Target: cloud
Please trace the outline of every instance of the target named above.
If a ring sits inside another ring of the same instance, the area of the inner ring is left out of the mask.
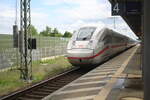
[[[57,22],[52,25],[58,28],[63,32],[66,30],[68,31],[72,31],[76,29],[83,24],[94,23],[99,23],[100,19],[111,16],[110,15],[110,4],[108,2],[104,2],[105,1],[104,0],[54,0],[54,2],[52,2],[49,0],[43,0],[44,5],[49,6],[55,6],[59,7],[52,10],[54,10],[56,14],[53,16],[55,16],[55,20],[57,20]],[[95,20],[98,19],[98,21],[92,22],[92,20]],[[103,2],[102,2],[100,1],[104,1]]]
[[[71,24],[62,24],[56,25],[59,30],[63,33],[66,31],[68,31],[72,32],[80,28],[81,26],[89,24],[91,25],[92,24],[96,24],[101,26],[105,26],[105,24],[103,22],[99,21],[95,23],[96,22],[88,22],[81,20],[79,20]]]
[[[39,32],[43,30],[48,24],[49,26],[49,15],[39,10],[40,11],[32,11],[31,14],[31,24],[32,24],[37,28]]]
[[[113,21],[112,21],[108,19],[111,15],[111,8],[110,3],[106,0],[52,0],[54,1],[48,0],[39,0],[30,3],[32,4],[31,9],[31,16],[32,20],[31,21],[33,25],[37,28],[39,32],[46,28],[45,27],[45,26],[49,26],[53,28],[55,27],[57,28],[63,33],[66,31],[70,31],[72,32],[77,29],[78,29],[80,25],[92,23],[97,24],[97,23],[103,25],[104,23],[109,25],[109,26],[113,27]],[[0,26],[1,28],[0,33],[5,33],[9,34],[12,33],[12,25],[14,24],[15,18],[15,9],[11,6],[15,4],[9,3],[9,6],[7,3],[5,4],[0,3],[0,23],[1,21]],[[120,31],[121,31],[127,27],[128,27],[122,19],[115,23],[119,24],[116,26],[118,27],[119,25]],[[131,32],[132,34],[132,32],[130,29],[129,36]],[[126,29],[129,30],[129,28]]]
[[[0,4],[1,8],[0,6],[0,13],[1,11],[0,16],[0,28],[1,26],[0,34],[12,34],[12,25],[14,24],[15,18],[15,12],[14,8],[11,8],[11,6],[5,5],[4,4]]]
[[[64,29],[75,30],[73,29],[76,25],[77,27],[79,23],[82,24],[82,22],[87,23],[89,22],[85,20],[90,20],[104,17],[109,16],[109,12],[110,12],[106,6],[106,4],[103,4],[101,3],[97,0],[55,0],[52,2],[49,0],[42,0],[46,5],[52,5],[54,6],[64,4],[68,4],[64,7],[63,5],[63,7],[61,6],[56,9],[54,9],[55,12],[52,17],[52,14],[45,11],[43,10],[45,9],[39,9],[39,7],[38,6],[38,11],[36,7],[31,9],[33,10],[31,12],[32,24],[35,25],[38,29],[39,31],[43,30],[47,25],[54,27],[60,27],[62,31]],[[14,7],[12,10],[12,5],[14,4],[6,6],[6,4],[3,4],[0,9],[1,12],[0,15],[1,26],[6,27],[2,29],[8,29],[4,32],[8,33],[12,33],[12,29],[9,28],[14,24],[15,18],[15,11]],[[51,7],[50,6],[47,8],[51,9]],[[77,6],[72,6],[75,5]],[[41,6],[40,8],[42,8]]]
[[[60,14],[64,15],[69,19],[67,20],[71,19],[73,20],[77,20],[81,19],[79,20],[91,19],[102,18],[110,16],[110,4],[108,3],[99,2],[99,0],[56,0],[52,3],[51,1],[47,0],[45,0],[45,4],[48,5],[54,5],[67,4],[68,7],[67,8],[65,7],[58,9],[58,12],[60,12]],[[75,5],[77,6],[72,6]]]
[[[64,3],[64,0],[55,0],[51,1],[47,0],[41,0],[43,1],[45,5],[53,6],[58,5]]]
[[[15,12],[11,9],[7,8],[9,9],[2,9],[4,10],[1,9],[0,17],[5,17],[8,18],[6,17],[13,18],[14,18],[15,14]]]

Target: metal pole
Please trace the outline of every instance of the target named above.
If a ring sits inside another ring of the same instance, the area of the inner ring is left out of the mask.
[[[27,81],[30,81],[32,78],[32,49],[29,50],[28,48],[29,44],[28,41],[29,37],[31,39],[30,27],[31,23],[30,8],[30,0],[21,0],[20,3],[21,1],[20,5],[21,9],[20,11],[21,11],[20,15],[21,14],[20,22],[21,34],[23,34],[24,38],[23,36],[23,46],[21,48],[21,52],[20,50],[21,56],[21,65],[20,63],[21,67],[20,69],[21,71],[21,78]]]
[[[27,0],[24,0],[24,41],[25,55],[24,53],[25,63],[24,61],[25,65],[25,72],[26,76],[25,77],[25,81],[27,79],[28,81],[27,77],[28,79],[28,59],[27,61],[28,57],[27,59],[28,54],[28,50],[27,41]]]
[[[22,22],[23,18],[23,10],[22,12],[23,8],[23,4],[22,6],[23,1],[21,0],[20,1],[20,31],[18,37],[19,35],[19,43],[20,41],[19,45],[20,57],[20,77],[22,80],[24,75],[23,68],[23,38],[20,37],[23,37],[23,33],[24,35],[23,30],[23,20]]]
[[[149,46],[150,40],[150,27],[149,29],[150,23],[150,11],[149,13],[150,6],[149,6],[150,4],[150,0],[144,0],[144,100],[150,100],[150,94],[149,96],[150,92],[150,44]]]

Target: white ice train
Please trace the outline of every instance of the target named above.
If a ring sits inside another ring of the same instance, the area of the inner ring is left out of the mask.
[[[116,32],[111,29],[107,28],[106,27],[102,28],[96,25],[88,25],[82,27],[74,33],[68,44],[67,49],[67,57],[70,63],[75,66],[83,66],[87,65],[98,64],[103,61],[108,59],[110,57],[116,54],[117,53],[122,51],[134,45],[134,41],[128,37],[120,34]]]

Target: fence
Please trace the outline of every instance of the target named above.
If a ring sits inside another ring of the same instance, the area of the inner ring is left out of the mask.
[[[37,37],[33,37],[37,39],[37,49],[32,51],[32,57],[33,61],[40,60],[43,58],[48,57],[60,55],[62,55],[66,53],[66,48],[69,38],[53,37],[49,37],[35,36]],[[8,68],[9,67],[14,66],[16,65],[18,60],[17,59],[17,53],[18,49],[13,48],[13,39],[11,35],[1,35],[0,38],[0,69]]]

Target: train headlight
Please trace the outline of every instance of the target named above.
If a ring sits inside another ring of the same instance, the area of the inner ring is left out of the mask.
[[[87,46],[87,48],[92,49],[93,47],[93,40],[90,40]]]
[[[67,49],[71,49],[74,48],[75,44],[75,41],[69,41],[68,46],[67,44]]]
[[[72,41],[72,45],[74,46],[76,41]]]
[[[76,41],[72,41],[72,48],[74,48],[76,43]]]

